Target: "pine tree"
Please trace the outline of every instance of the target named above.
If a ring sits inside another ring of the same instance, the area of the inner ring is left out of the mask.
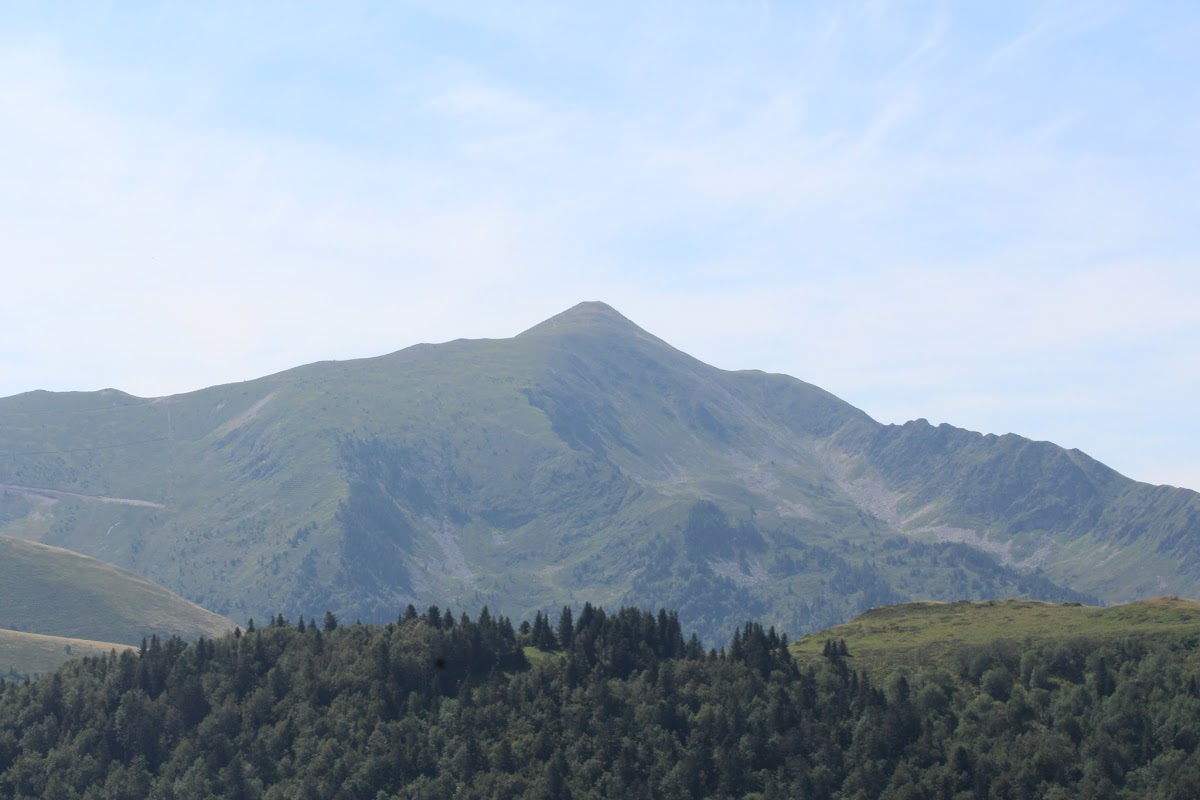
[[[573,626],[573,615],[570,605],[564,605],[559,618],[557,633],[559,642],[563,649],[569,650],[572,644],[574,631]]]

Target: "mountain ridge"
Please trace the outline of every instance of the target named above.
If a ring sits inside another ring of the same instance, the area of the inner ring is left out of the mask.
[[[435,596],[471,607],[489,603],[515,616],[589,597],[600,602],[678,607],[704,635],[724,635],[747,616],[761,616],[795,633],[828,626],[873,605],[901,600],[1035,596],[1058,600],[1122,600],[1154,594],[1200,594],[1200,496],[1188,490],[1157,491],[1056,446],[917,423],[884,425],[823,389],[786,375],[711,367],[648,333],[606,304],[588,301],[508,338],[421,344],[378,357],[305,365],[259,379],[148,401],[113,392],[111,408],[90,411],[81,397],[0,398],[0,453],[42,452],[0,461],[0,483],[143,500],[163,508],[116,507],[65,496],[41,507],[0,508],[0,531],[107,557],[220,612],[235,616],[324,611],[378,620]],[[16,407],[42,416],[4,415]]]

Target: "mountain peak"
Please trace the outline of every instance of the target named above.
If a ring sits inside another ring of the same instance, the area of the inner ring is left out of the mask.
[[[581,330],[587,330],[630,333],[642,336],[648,335],[645,331],[608,304],[598,301],[584,301],[532,327],[519,335],[524,336],[571,332]]]

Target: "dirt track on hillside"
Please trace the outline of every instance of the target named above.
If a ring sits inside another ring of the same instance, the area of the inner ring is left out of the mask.
[[[73,498],[105,503],[126,505],[140,507],[161,509],[167,507],[161,504],[143,500],[92,495],[59,490],[8,484],[0,484],[0,490],[10,491],[29,497],[46,499]]]

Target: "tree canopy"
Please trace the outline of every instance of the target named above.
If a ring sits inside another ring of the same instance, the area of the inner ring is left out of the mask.
[[[1025,647],[1002,645],[964,649],[951,667],[897,671],[881,679],[856,669],[844,642],[831,640],[818,659],[801,665],[790,655],[787,637],[751,621],[738,629],[727,648],[706,651],[694,636],[685,638],[676,614],[624,608],[612,614],[591,604],[560,614],[555,628],[546,613],[523,633],[484,608],[475,619],[433,607],[422,614],[410,607],[390,625],[292,623],[282,617],[221,640],[150,639],[139,651],[80,660],[36,681],[0,687],[0,795],[15,798],[446,798],[1049,798],[1187,798],[1200,796],[1200,678],[1194,641],[1075,640]]]

